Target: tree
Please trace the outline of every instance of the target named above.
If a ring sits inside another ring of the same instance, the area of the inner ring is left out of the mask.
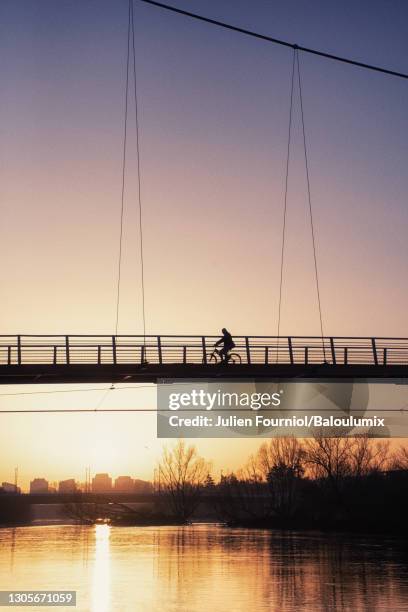
[[[215,483],[213,478],[210,473],[208,473],[205,480],[204,485],[205,488],[207,492],[211,492],[214,491],[215,487]]]
[[[282,518],[288,518],[294,515],[298,505],[300,493],[300,481],[304,472],[304,459],[305,453],[302,445],[299,440],[293,437],[279,437],[271,440],[261,446],[258,452],[258,460],[262,470],[266,475],[267,480],[272,498],[272,506],[275,513]]]
[[[201,495],[211,469],[211,464],[198,455],[196,447],[192,446],[186,446],[184,441],[180,439],[172,449],[164,448],[161,459],[158,465],[158,470],[160,481],[160,494],[168,505],[171,514],[184,522],[190,518],[199,503]]]
[[[304,472],[304,459],[305,455],[303,447],[299,440],[293,437],[277,437],[262,444],[255,455],[251,455],[245,466],[238,474],[242,489],[245,482],[247,492],[246,497],[249,501],[248,506],[259,513],[261,508],[264,516],[270,516],[277,513],[282,519],[293,515],[297,507],[299,499],[299,488],[300,480]]]
[[[217,489],[216,507],[219,518],[230,524],[238,524],[248,520],[263,520],[270,517],[271,513],[271,506],[269,497],[267,495],[267,487],[266,482],[262,482],[258,476],[253,474],[253,463],[254,457],[251,457],[247,466],[236,474],[232,473],[222,476]]]
[[[314,438],[305,442],[306,460],[313,477],[319,479],[325,479],[338,496],[348,476],[358,478],[383,471],[389,461],[389,442],[379,441],[374,441],[365,435],[353,438],[345,437],[325,437],[318,435]]]
[[[393,469],[400,470],[408,470],[408,448],[401,445],[395,453],[391,464]]]
[[[321,479],[327,479],[333,490],[338,494],[340,490],[342,482],[346,476],[350,475],[351,471],[351,463],[350,461],[351,453],[354,442],[352,438],[342,437],[323,437],[323,435],[317,435],[312,439],[305,440],[306,463],[308,464],[314,478]]]
[[[267,478],[271,471],[278,468],[291,472],[294,476],[299,477],[303,475],[305,454],[304,448],[297,438],[293,437],[280,437],[271,439],[268,443],[265,443],[259,448],[257,456],[259,468],[263,475]]]
[[[374,441],[365,435],[353,439],[355,440],[350,450],[350,475],[357,477],[367,476],[366,475],[380,472],[384,469],[388,462],[389,445],[389,441]]]

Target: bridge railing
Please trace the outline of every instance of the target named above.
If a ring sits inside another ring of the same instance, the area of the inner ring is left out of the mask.
[[[0,339],[0,365],[58,365],[91,364],[95,365],[114,364],[141,364],[146,361],[155,364],[208,364],[215,343],[220,336],[186,336],[154,335],[140,336],[122,335],[118,336],[54,335],[24,335],[10,336],[2,335]],[[325,362],[336,365],[387,365],[408,364],[408,338],[334,337],[313,337],[233,336],[236,346],[232,352],[240,354],[242,364],[320,364]]]

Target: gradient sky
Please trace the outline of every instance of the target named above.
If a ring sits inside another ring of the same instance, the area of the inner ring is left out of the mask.
[[[291,58],[291,51],[183,18],[135,1],[138,89],[140,109],[142,188],[144,219],[147,333],[216,333],[224,324],[235,334],[276,334],[276,326]],[[1,209],[0,246],[2,269],[1,333],[111,333],[114,329],[119,228],[127,10],[127,0],[2,0],[0,7],[0,198]],[[374,335],[407,336],[408,292],[406,282],[408,210],[407,206],[408,90],[406,81],[301,54],[305,114],[325,333],[335,335]],[[408,73],[406,27],[408,11],[406,0],[347,0],[217,1],[177,1],[177,6],[303,45]],[[154,416],[37,417],[2,417],[0,480],[7,477],[16,463],[22,467],[30,444],[34,454],[26,473],[39,470],[48,475],[58,452],[64,474],[79,477],[85,462],[85,440],[79,441],[75,432],[94,432],[92,465],[102,469],[104,438],[111,440],[116,463],[110,471],[150,476],[151,466],[140,446],[144,439],[154,440]],[[308,335],[319,333],[299,117],[298,96],[296,92],[292,155],[290,168],[282,333]],[[119,332],[140,334],[141,322],[135,140],[131,132],[125,209],[124,262]],[[98,392],[50,396],[46,406],[94,407],[102,394]],[[144,406],[155,399],[152,391],[121,392],[127,400],[106,398],[106,407],[129,402]],[[42,407],[43,398],[0,398],[0,407]],[[77,441],[78,461],[56,442],[60,431]],[[231,465],[236,466],[254,441],[230,448]],[[220,468],[224,450],[200,441],[202,452],[211,450]],[[125,441],[121,432],[137,430],[135,458],[130,459],[131,439]],[[47,432],[48,442],[36,436],[35,431]]]

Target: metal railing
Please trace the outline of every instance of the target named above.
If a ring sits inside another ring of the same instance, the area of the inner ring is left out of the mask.
[[[0,335],[0,365],[22,365],[119,364],[141,364],[147,362],[154,364],[206,364],[219,336],[159,335],[138,336],[124,335],[115,336],[103,335],[98,336],[78,335]],[[233,336],[236,346],[232,352],[240,354],[242,364],[266,365],[283,364],[301,365],[329,363],[335,365],[408,365],[408,338],[334,337],[313,337]]]

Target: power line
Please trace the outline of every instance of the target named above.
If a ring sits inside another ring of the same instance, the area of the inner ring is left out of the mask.
[[[152,0],[138,0],[141,2],[158,7],[165,10],[178,14],[216,26],[261,40],[290,48],[343,63],[401,78],[408,79],[408,74],[361,62],[314,49],[302,46],[265,35],[253,31],[238,27],[228,23],[213,19],[194,13]]]
[[[48,395],[70,393],[75,393],[113,391],[118,391],[138,389],[151,389],[151,390],[155,388],[155,383],[139,385],[127,385],[123,387],[116,387],[114,382],[110,387],[95,388],[77,389],[73,389],[42,391],[33,391],[10,393],[0,393],[0,398],[5,397],[40,395]],[[191,383],[185,382],[186,383],[177,382],[178,386],[187,386]]]
[[[136,409],[138,408],[130,409],[119,408],[105,409],[107,408],[100,409],[96,408],[82,409],[34,409],[0,410],[0,414],[21,413],[65,413],[84,413],[107,412],[157,412],[157,408],[151,409]],[[100,406],[102,404],[106,396],[104,396],[101,400],[99,404]],[[171,409],[162,410],[159,412],[165,411],[169,411],[173,412]]]
[[[133,389],[137,389],[146,388],[153,389],[153,383],[150,385],[138,385],[123,387],[112,387],[80,389],[57,390],[45,391],[31,391],[27,392],[5,393],[0,393],[0,397],[8,397],[30,395],[43,395],[67,393],[82,393],[86,392],[107,391],[119,391]]]
[[[23,410],[0,410],[0,414],[21,413],[33,413],[37,414],[42,413],[97,413],[107,412],[150,413],[150,412],[159,414],[169,412],[176,415],[176,413],[173,409],[142,408],[106,408],[100,409],[94,408],[92,409],[31,409]],[[406,407],[391,409],[381,409],[381,413],[390,412],[408,412]],[[261,412],[281,412],[282,408],[268,408],[264,407]],[[177,411],[178,413],[189,412],[197,412],[197,408],[184,408]],[[326,412],[333,413],[338,411],[328,408],[319,408],[319,412]],[[249,412],[249,408],[234,408],[232,412]],[[363,413],[372,412],[379,413],[378,408],[366,408]],[[315,412],[314,408],[298,409],[298,412]],[[228,412],[224,409],[213,409],[212,412]],[[347,416],[352,416],[353,412],[351,409]],[[353,411],[359,413],[359,409]]]

